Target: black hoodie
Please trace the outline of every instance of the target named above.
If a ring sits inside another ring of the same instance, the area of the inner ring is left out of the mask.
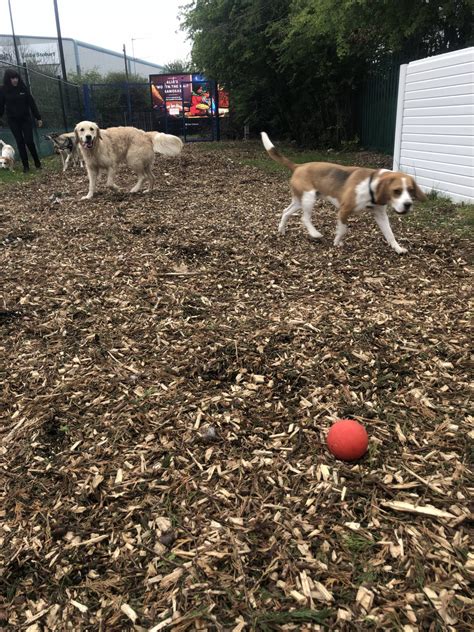
[[[20,84],[16,87],[12,87],[7,90],[4,88],[0,89],[0,117],[2,117],[5,110],[8,119],[21,120],[29,117],[30,110],[36,120],[41,120],[41,116],[33,97],[25,86]]]

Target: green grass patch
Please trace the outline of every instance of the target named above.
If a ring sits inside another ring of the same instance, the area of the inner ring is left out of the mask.
[[[256,629],[266,630],[271,626],[282,625],[290,623],[310,623],[308,622],[323,623],[331,615],[331,611],[328,609],[317,611],[305,608],[285,611],[269,612],[261,612],[253,615],[252,622]]]
[[[431,227],[435,229],[446,229],[452,232],[465,236],[472,233],[474,226],[474,204],[458,203],[453,202],[452,200],[433,191],[427,195],[427,200],[423,202],[417,202],[414,212],[408,215],[405,219],[410,223],[416,226],[420,226]]]
[[[345,548],[353,554],[358,555],[366,552],[373,548],[376,544],[375,542],[364,537],[358,534],[353,534],[347,535],[344,539],[344,544]]]
[[[23,173],[23,169],[21,161],[17,160],[15,166],[15,170],[14,172],[4,169],[0,169],[0,185],[6,185],[29,182],[33,179],[40,178],[43,174],[57,172],[61,169],[59,158],[55,156],[49,156],[41,159],[42,165],[42,169],[38,170],[34,167],[34,164],[30,164],[30,172],[26,174]]]
[[[315,150],[311,151],[297,151],[292,147],[278,145],[278,149],[289,159],[297,164],[301,164],[309,162],[327,162],[351,166],[359,164],[361,155],[356,152],[328,152]],[[261,157],[243,158],[239,161],[243,164],[254,167],[267,172],[283,172],[288,173],[288,169],[272,160],[265,151]],[[364,160],[364,166],[375,168],[379,167],[377,157],[374,157],[373,162]]]
[[[296,163],[301,164],[308,162],[328,162],[346,165],[358,165],[371,168],[391,168],[392,160],[390,156],[374,152],[346,150],[337,151],[317,150],[299,150],[294,144],[280,143],[276,141],[275,145],[285,156]],[[288,173],[287,168],[277,163],[270,158],[259,140],[249,141],[229,141],[198,143],[194,146],[198,152],[228,153],[230,158],[241,164],[247,165],[269,173]]]

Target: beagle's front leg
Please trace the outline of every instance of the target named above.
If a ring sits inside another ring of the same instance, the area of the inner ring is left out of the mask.
[[[388,215],[386,210],[386,206],[375,206],[373,212],[374,218],[382,233],[389,245],[399,254],[403,254],[407,252],[407,249],[399,245],[394,235],[390,224]]]
[[[334,246],[338,247],[342,246],[343,240],[348,230],[347,222],[348,218],[352,211],[352,208],[343,204],[339,210],[336,229],[336,235],[334,241]]]

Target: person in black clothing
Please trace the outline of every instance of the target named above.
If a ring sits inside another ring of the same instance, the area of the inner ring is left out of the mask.
[[[29,172],[29,167],[28,156],[26,148],[28,148],[33,158],[36,168],[41,168],[41,164],[34,141],[33,134],[33,127],[32,116],[36,119],[39,127],[42,127],[42,120],[36,104],[28,89],[17,71],[13,69],[7,69],[4,74],[3,88],[0,92],[0,119],[6,110],[7,121],[16,142],[23,166],[23,170],[25,173]]]

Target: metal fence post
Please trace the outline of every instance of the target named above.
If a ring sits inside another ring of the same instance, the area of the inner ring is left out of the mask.
[[[400,65],[397,104],[396,117],[395,136],[393,154],[393,170],[397,171],[399,169],[401,153],[401,145],[403,126],[403,119],[405,100],[406,79],[408,67],[408,63]]]
[[[63,119],[64,129],[66,132],[68,128],[67,121],[67,117],[64,98],[62,82],[60,77],[58,74],[57,78],[58,80],[58,84],[60,100]]]
[[[126,91],[127,105],[128,125],[132,125],[132,109],[131,102],[130,85],[128,81],[126,83]]]
[[[91,98],[90,91],[90,87],[87,83],[82,85],[83,90],[84,106],[84,111],[86,120],[91,120],[92,118]]]
[[[216,81],[213,82],[214,85],[213,87],[214,97],[214,112],[212,114],[215,119],[216,136],[216,140],[219,141],[221,140],[220,127],[219,103],[219,96],[218,85]]]

